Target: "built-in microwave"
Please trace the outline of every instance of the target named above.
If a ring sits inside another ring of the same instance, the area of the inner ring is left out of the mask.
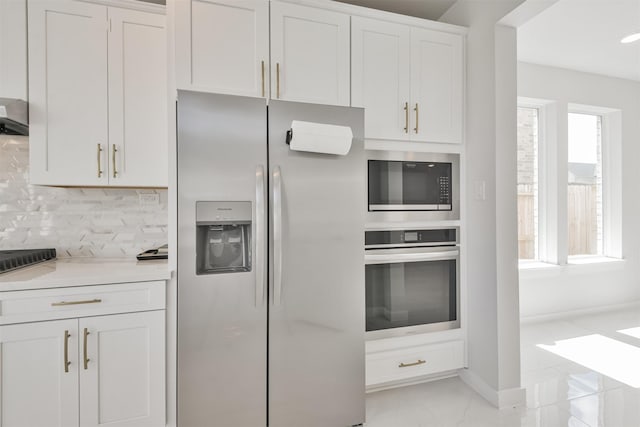
[[[366,329],[367,339],[375,339],[460,328],[460,294],[459,290],[460,262],[457,227],[436,229],[387,230],[365,231],[365,273]]]
[[[399,152],[378,151],[370,150],[367,157],[368,181],[368,202],[369,222],[441,220],[456,220],[460,218],[459,199],[460,201],[459,187],[460,172],[458,154]]]

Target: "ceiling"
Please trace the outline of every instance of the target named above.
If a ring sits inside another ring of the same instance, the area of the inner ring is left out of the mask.
[[[376,9],[432,20],[438,20],[457,0],[337,0],[341,2]]]
[[[621,44],[620,40],[631,33],[640,32],[640,0],[560,0],[518,28],[518,59],[521,61],[640,81],[640,41],[629,44]]]

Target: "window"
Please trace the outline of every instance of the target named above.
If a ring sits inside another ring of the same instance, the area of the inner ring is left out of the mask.
[[[538,158],[539,112],[538,108],[518,107],[517,116],[517,198],[518,220],[518,242],[519,260],[538,260]]]
[[[622,110],[612,108],[520,97],[518,102],[517,117],[517,175],[518,253],[521,267],[527,269],[544,268],[544,264],[571,265],[605,262],[622,258]]]
[[[602,185],[602,117],[598,115],[577,113],[568,113],[568,181],[567,194],[568,202],[567,209],[568,231],[568,255],[603,255],[603,208]]]

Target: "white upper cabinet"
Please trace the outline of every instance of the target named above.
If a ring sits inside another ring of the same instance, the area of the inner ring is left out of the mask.
[[[345,14],[287,3],[271,1],[271,97],[285,100],[334,105],[350,105],[350,92],[349,35],[350,17]]]
[[[32,184],[80,186],[166,186],[168,181],[167,144],[167,71],[164,15],[109,7],[97,4],[71,0],[29,0],[29,88],[30,122],[30,180]]]
[[[350,43],[349,39],[350,15],[312,7],[267,0],[182,0],[175,3],[176,80],[178,89],[182,89],[334,105],[350,105]]]
[[[30,114],[30,181],[35,184],[74,185],[104,185],[108,183],[106,157],[108,141],[108,78],[107,55],[107,8],[99,5],[68,0],[31,0],[28,7],[29,21],[29,92]]]
[[[352,106],[365,108],[365,136],[370,137],[397,140],[405,140],[409,138],[410,66],[410,29],[406,25],[394,24],[355,16],[352,20]]]
[[[442,143],[462,143],[463,109],[463,35],[425,29],[371,19],[353,17],[352,22],[352,105],[365,108],[365,138],[377,139],[415,141]]]
[[[269,55],[269,0],[182,0],[176,2],[176,76],[178,88],[185,89],[259,97],[268,97]]]
[[[1,0],[0,5],[0,98],[15,98],[27,100],[27,20],[26,16],[27,6],[27,0]]]
[[[165,16],[126,9],[109,8],[110,27],[109,40],[109,161],[109,184],[124,186],[168,186],[167,100],[166,94],[167,70],[167,52],[165,36]]]
[[[417,28],[411,28],[411,93],[414,122],[412,140],[446,143],[460,143],[462,139],[463,95],[463,61],[462,36]]]

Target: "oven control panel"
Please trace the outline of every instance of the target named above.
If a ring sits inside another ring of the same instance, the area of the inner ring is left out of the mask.
[[[376,249],[380,248],[428,246],[449,246],[458,244],[458,232],[457,228],[444,228],[440,229],[399,230],[374,230],[365,232],[365,249]]]

